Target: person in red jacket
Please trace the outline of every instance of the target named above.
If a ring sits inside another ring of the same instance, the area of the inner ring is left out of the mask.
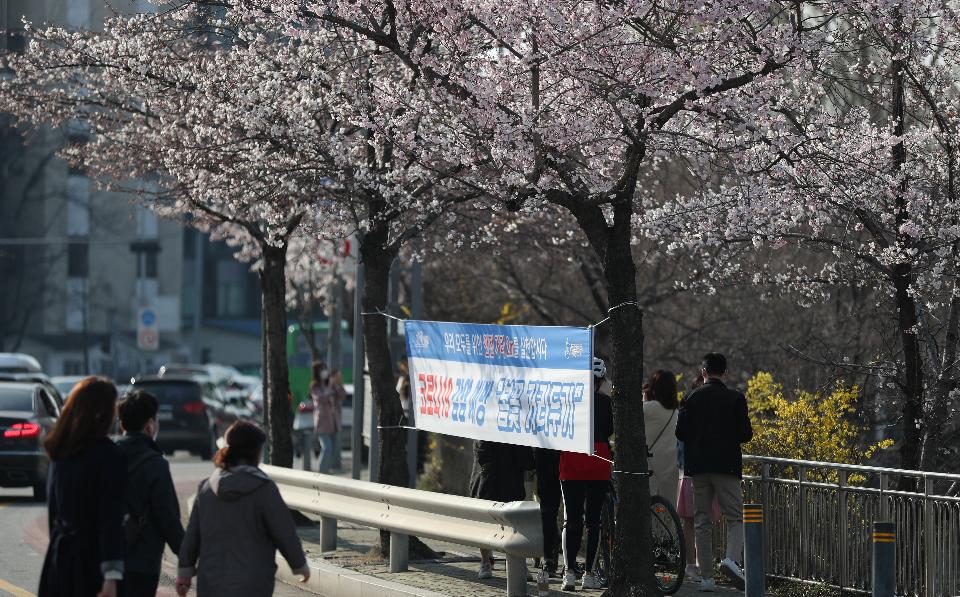
[[[595,358],[593,363],[594,383],[594,455],[562,451],[560,458],[560,479],[564,508],[564,526],[562,536],[562,545],[565,562],[565,571],[562,590],[575,590],[577,567],[576,560],[586,528],[586,567],[581,583],[583,589],[601,589],[600,582],[592,570],[599,544],[599,530],[602,505],[610,486],[611,472],[611,453],[609,439],[613,431],[613,417],[610,397],[600,391],[607,370],[603,359]]]

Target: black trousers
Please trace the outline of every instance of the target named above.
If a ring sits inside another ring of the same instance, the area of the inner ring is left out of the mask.
[[[560,451],[543,449],[536,449],[536,488],[541,510],[542,525],[544,545],[543,550],[544,558],[556,562],[560,551],[560,534],[558,524],[558,516],[562,500],[562,496],[559,475]]]
[[[563,551],[567,570],[576,570],[576,559],[582,543],[585,527],[586,533],[586,570],[591,572],[599,544],[599,529],[603,502],[609,487],[609,481],[585,481],[576,480],[572,481],[561,481],[564,509]]]
[[[154,574],[126,571],[124,574],[123,579],[119,584],[118,596],[122,597],[155,597],[159,582],[159,573]]]

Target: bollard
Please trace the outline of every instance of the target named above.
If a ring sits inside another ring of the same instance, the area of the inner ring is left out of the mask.
[[[507,591],[508,597],[522,597],[527,595],[527,583],[528,571],[525,557],[521,556],[513,556],[508,553],[506,558],[507,576]]]
[[[390,532],[389,559],[389,568],[391,573],[402,572],[408,570],[409,539],[408,535],[394,532]]]
[[[307,471],[311,471],[312,465],[312,450],[311,433],[308,431],[302,431],[300,435],[301,437],[301,449],[303,470]]]
[[[337,549],[337,519],[328,517],[321,516],[320,523],[320,546],[322,552],[333,551]]]
[[[763,532],[763,508],[761,504],[744,504],[743,517],[745,540],[745,553],[744,557],[745,571],[745,597],[763,597],[765,589],[764,547]]]
[[[896,533],[895,524],[890,522],[875,522],[873,532],[872,592],[873,597],[894,597],[896,588],[895,565]]]

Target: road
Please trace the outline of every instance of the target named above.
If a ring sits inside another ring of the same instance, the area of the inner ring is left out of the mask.
[[[31,489],[10,489],[0,488],[0,596],[35,597],[37,586],[47,542],[46,505],[32,501]],[[171,469],[181,504],[184,525],[187,519],[186,504],[187,498],[195,493],[198,483],[210,473],[212,464],[178,452],[171,460]],[[174,597],[173,580],[176,563],[175,556],[168,550],[164,559],[164,565],[158,597]],[[286,597],[305,597],[309,594],[287,585],[278,584],[274,595]]]

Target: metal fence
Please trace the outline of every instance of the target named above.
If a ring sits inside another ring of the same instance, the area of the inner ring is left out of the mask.
[[[871,526],[874,521],[892,521],[897,527],[897,595],[938,597],[960,595],[960,498],[956,494],[960,476],[926,472],[752,456],[745,456],[744,494],[745,502],[763,503],[765,512],[766,573],[778,577],[826,583],[844,589],[867,592],[871,587]]]

